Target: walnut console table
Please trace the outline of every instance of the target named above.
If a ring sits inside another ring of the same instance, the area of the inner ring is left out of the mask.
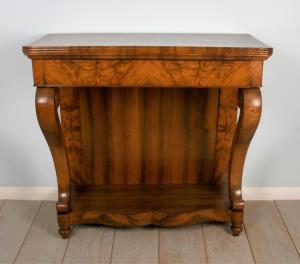
[[[233,234],[238,236],[242,229],[244,204],[241,189],[243,167],[248,147],[259,122],[261,110],[261,93],[263,63],[272,53],[272,49],[249,35],[234,34],[51,34],[23,48],[24,53],[32,59],[38,121],[50,148],[56,169],[58,188],[57,208],[59,231],[63,238],[68,238],[72,224],[95,223],[112,226],[140,226],[149,225],[174,226],[208,221],[231,222]]]

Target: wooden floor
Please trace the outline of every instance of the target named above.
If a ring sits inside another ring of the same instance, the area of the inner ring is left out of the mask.
[[[128,263],[137,263],[141,264],[152,263],[184,263],[188,264],[199,263],[300,263],[300,201],[251,201],[246,203],[245,218],[245,231],[238,237],[233,237],[229,231],[229,227],[221,224],[205,224],[188,227],[176,228],[151,228],[119,229],[96,226],[75,226],[71,239],[63,240],[58,236],[54,202],[26,201],[9,201],[0,201],[0,263]]]

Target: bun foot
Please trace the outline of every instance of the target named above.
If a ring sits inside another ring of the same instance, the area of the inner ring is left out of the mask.
[[[60,227],[58,231],[62,238],[64,239],[68,239],[70,237],[71,231],[71,227],[64,228]]]

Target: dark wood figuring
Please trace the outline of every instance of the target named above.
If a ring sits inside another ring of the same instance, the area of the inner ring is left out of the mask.
[[[57,175],[59,195],[57,205],[59,232],[65,239],[69,236],[72,224],[87,223],[96,223],[113,226],[137,226],[152,225],[173,226],[210,221],[231,222],[233,235],[238,235],[242,230],[244,203],[242,199],[242,173],[248,147],[258,125],[261,109],[260,88],[262,84],[263,61],[272,54],[272,49],[248,35],[194,34],[52,34],[22,49],[32,59],[34,80],[37,87],[36,106],[39,123],[52,153]],[[57,113],[60,106],[60,119]]]
[[[238,89],[220,89],[219,102],[218,109],[217,132],[216,144],[215,153],[215,164],[214,179],[213,183],[222,183],[227,181],[229,173],[229,166],[230,162],[233,139],[236,127],[237,114],[238,106]]]
[[[202,88],[213,87],[217,88],[222,87],[233,87],[237,88],[241,87],[248,88],[261,86],[262,61],[196,61],[162,60],[44,60],[37,60],[33,62],[35,81],[35,86],[60,87],[125,87],[187,87]]]
[[[228,188],[227,184],[217,186],[200,184],[195,185],[187,184],[175,184],[167,185],[146,184],[142,185],[133,184],[129,185],[87,185],[74,187],[72,191],[72,213],[65,215],[70,225],[76,223],[95,223],[113,226],[141,226],[148,225],[173,226],[196,223],[209,220],[223,222],[229,222],[230,220]],[[84,206],[85,208],[84,212],[81,211]]]
[[[212,177],[216,135],[216,122],[218,105],[218,97],[219,89],[203,89],[199,90],[179,88],[175,89],[149,88],[140,89],[136,88],[103,88],[99,89],[89,88],[60,88],[62,126],[66,141],[66,145],[71,163],[71,178],[74,183],[81,184],[141,184],[146,183],[159,184],[211,182]]]

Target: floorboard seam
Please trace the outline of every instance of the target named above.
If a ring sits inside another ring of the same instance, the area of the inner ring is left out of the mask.
[[[280,216],[280,217],[282,220],[286,230],[295,249],[297,253],[299,258],[300,258],[300,252],[298,252],[298,250],[293,240],[287,225],[284,219],[284,218],[281,213],[280,210],[277,205],[276,201],[273,201],[273,203],[277,211]]]
[[[203,241],[204,248],[205,254],[206,263],[210,263],[208,261],[208,257],[207,246],[204,233],[204,226],[205,225],[201,224],[201,229]]]
[[[114,228],[113,240],[111,250],[110,259],[109,263],[111,264],[112,263],[112,259],[114,247],[115,241],[116,232],[116,228]]]
[[[16,261],[23,246],[31,229],[33,225],[33,224],[35,221],[39,212],[40,212],[40,210],[44,202],[42,201],[41,200],[40,205],[31,223],[29,228],[28,229],[24,238],[19,249],[13,262],[14,263],[16,263]]]
[[[160,262],[160,229],[158,226],[157,230],[157,234],[158,244],[158,250],[157,248],[158,252],[158,258],[157,263],[159,264]]]
[[[0,207],[0,211],[4,206],[4,204],[5,204],[7,200],[5,200],[7,199],[3,200],[3,202]]]
[[[243,225],[245,234],[248,242],[251,253],[255,264],[256,263],[257,263],[255,259],[254,253],[252,248],[251,245],[250,241],[248,237],[247,231],[245,225]]]
[[[64,255],[63,255],[61,263],[64,263],[65,258],[69,245],[71,238],[69,238],[66,246],[65,249]]]

